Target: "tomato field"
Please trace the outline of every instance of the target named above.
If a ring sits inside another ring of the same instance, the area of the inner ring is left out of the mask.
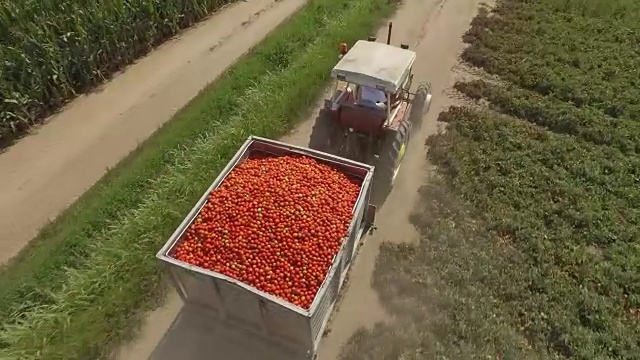
[[[305,309],[309,308],[327,274],[348,230],[352,216],[352,211],[359,194],[360,186],[358,182],[337,170],[312,158],[299,156],[259,157],[253,156],[236,167],[219,187],[211,192],[206,203],[192,224],[187,230],[184,238],[176,247],[173,256],[177,259],[231,277]]]
[[[492,11],[483,10],[463,39],[469,45],[461,55],[466,64],[483,70],[483,74],[454,85],[458,91],[477,102],[450,108],[439,116],[448,130],[429,139],[429,160],[439,169],[422,191],[422,202],[414,220],[424,236],[420,246],[387,246],[377,263],[377,284],[385,305],[403,319],[401,329],[380,328],[354,339],[351,349],[359,349],[363,342],[397,345],[374,347],[390,358],[432,358],[563,359],[640,359],[640,111],[640,3],[623,0],[500,0]],[[357,359],[357,352],[346,351],[345,358]],[[414,300],[397,301],[400,296]]]

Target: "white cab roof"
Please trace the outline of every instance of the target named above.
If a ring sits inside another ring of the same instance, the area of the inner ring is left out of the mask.
[[[359,85],[381,88],[388,92],[394,93],[399,90],[406,79],[415,60],[416,55],[413,51],[390,45],[384,43],[364,41],[360,40],[347,52],[332,70],[331,76],[335,78]]]

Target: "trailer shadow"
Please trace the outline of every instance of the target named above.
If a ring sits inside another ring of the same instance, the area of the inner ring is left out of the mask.
[[[306,359],[305,354],[297,353],[280,345],[267,340],[255,334],[227,324],[213,314],[204,311],[200,308],[189,305],[184,305],[172,324],[154,350],[148,360],[229,360],[233,359],[252,360],[297,360]]]

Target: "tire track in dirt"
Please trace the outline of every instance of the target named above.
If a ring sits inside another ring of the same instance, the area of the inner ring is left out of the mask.
[[[436,4],[435,9],[429,17],[430,18],[421,25],[420,31],[416,40],[413,45],[413,49],[420,47],[420,45],[425,38],[428,32],[429,24],[437,18],[440,14],[445,5],[449,0],[441,0]]]

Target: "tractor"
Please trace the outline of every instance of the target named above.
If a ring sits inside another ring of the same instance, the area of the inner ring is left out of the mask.
[[[392,189],[405,153],[412,130],[417,130],[421,125],[423,116],[429,108],[432,97],[430,83],[420,83],[414,93],[410,91],[413,80],[412,68],[416,58],[416,53],[410,50],[408,45],[403,44],[399,47],[391,45],[391,36],[392,24],[390,24],[386,43],[376,42],[376,37],[369,37],[367,41],[358,40],[350,50],[345,43],[340,44],[340,59],[331,72],[334,83],[331,97],[325,100],[316,120],[309,141],[310,148],[369,164],[374,166],[372,202],[377,205],[383,203]]]

